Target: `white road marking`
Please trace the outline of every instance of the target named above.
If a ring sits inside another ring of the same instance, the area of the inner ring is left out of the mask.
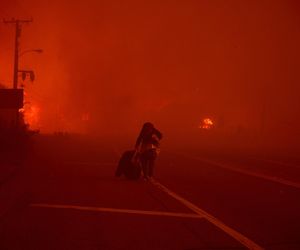
[[[300,168],[300,166],[295,164],[287,163],[279,161],[266,159],[259,158],[253,157],[248,157],[251,159],[255,160],[269,163],[273,164],[287,167]]]
[[[255,172],[248,170],[243,169],[236,167],[231,166],[227,164],[221,163],[214,161],[198,157],[186,156],[188,155],[180,154],[184,157],[200,161],[215,166],[220,167],[224,169],[232,171],[251,176],[259,178],[278,183],[296,188],[300,189],[300,183],[292,181],[279,177],[275,176],[271,176],[264,174]]]
[[[224,223],[219,220],[200,208],[189,201],[176,194],[176,193],[170,190],[166,187],[158,182],[154,180],[151,180],[151,183],[156,187],[169,195],[186,206],[187,207],[199,215],[203,217],[211,223],[226,233],[249,249],[256,250],[262,250],[263,248],[248,238],[237,231],[224,224]]]
[[[162,216],[172,217],[187,218],[191,218],[200,219],[204,217],[202,216],[197,214],[183,213],[177,213],[158,211],[149,211],[141,210],[121,209],[111,208],[97,207],[79,206],[71,205],[67,205],[47,204],[42,204],[36,203],[38,204],[32,204],[29,206],[34,207],[44,208],[65,209],[69,209],[85,211],[104,212],[116,213],[135,214],[143,215]]]

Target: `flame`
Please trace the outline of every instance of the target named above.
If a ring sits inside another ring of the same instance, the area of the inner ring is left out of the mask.
[[[39,123],[39,117],[40,109],[38,106],[34,105],[25,104],[24,108],[20,109],[19,112],[23,113],[24,123],[27,125],[32,129],[38,129]]]
[[[23,116],[23,122],[31,129],[39,129],[40,113],[40,109],[38,105],[34,103],[33,104],[32,96],[27,93],[29,92],[25,91],[24,92],[24,105],[22,109],[19,109],[19,111]]]
[[[212,120],[213,119],[208,118],[204,118],[201,122],[199,126],[200,129],[210,129],[212,128],[214,124]]]

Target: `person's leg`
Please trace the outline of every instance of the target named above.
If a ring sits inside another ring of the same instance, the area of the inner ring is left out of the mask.
[[[148,170],[148,175],[149,177],[153,177],[153,172],[154,164],[154,160],[152,159],[150,159],[148,164],[149,172]]]
[[[154,170],[154,166],[156,158],[157,155],[155,150],[151,150],[149,153],[148,164],[148,173],[149,177],[153,177]]]
[[[143,174],[143,175],[146,179],[148,176],[148,162],[146,153],[145,151],[142,155],[141,153],[141,163]]]

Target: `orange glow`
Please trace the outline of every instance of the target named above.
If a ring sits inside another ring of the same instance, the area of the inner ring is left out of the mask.
[[[38,106],[34,105],[25,104],[23,109],[20,109],[20,112],[23,113],[24,119],[25,124],[29,126],[32,129],[38,129],[39,125],[39,117],[40,109]]]
[[[72,1],[72,11],[69,11],[70,5],[67,0],[53,1],[49,4],[45,1],[2,1],[0,3],[1,16],[9,21],[11,17],[19,18],[33,18],[33,22],[23,26],[20,47],[19,70],[33,70],[36,77],[33,83],[28,76],[24,81],[19,73],[19,89],[23,86],[29,96],[25,98],[33,108],[26,107],[25,121],[45,133],[61,131],[107,135],[118,133],[131,134],[145,121],[151,121],[176,140],[178,134],[184,129],[191,129],[189,136],[193,139],[193,129],[199,132],[227,133],[264,135],[266,140],[278,142],[279,133],[285,141],[297,141],[300,124],[299,86],[300,76],[298,68],[300,35],[299,26],[299,1],[276,1],[276,4],[269,4],[264,1],[254,1],[250,4],[245,4],[241,1],[230,1],[230,4],[220,4],[215,1]],[[0,24],[1,39],[0,50],[0,86],[12,89],[13,83],[15,29],[13,24]],[[22,53],[37,49],[43,49],[43,54],[35,53]],[[210,119],[207,123],[203,118]]]
[[[201,121],[201,125],[200,123],[199,128],[204,129],[210,129],[212,128],[214,124],[212,120],[209,118],[205,118]]]
[[[36,129],[40,129],[40,107],[36,104],[33,103],[32,96],[29,95],[27,91],[24,91],[24,106],[21,110],[20,108],[19,111],[22,115],[23,113],[23,120],[26,125],[31,129],[36,130]]]

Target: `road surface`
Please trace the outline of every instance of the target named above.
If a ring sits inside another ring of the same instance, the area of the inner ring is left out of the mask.
[[[156,165],[154,181],[130,181],[113,177],[120,153],[127,149],[120,146],[80,139],[60,138],[45,138],[37,141],[20,172],[10,181],[3,184],[0,189],[0,196],[2,204],[10,202],[9,209],[2,209],[0,215],[0,249],[86,249],[183,249],[187,250],[206,249],[300,249],[300,165],[297,160],[272,158],[231,152],[227,154],[215,152],[207,153],[201,151],[166,149],[162,151]]]

